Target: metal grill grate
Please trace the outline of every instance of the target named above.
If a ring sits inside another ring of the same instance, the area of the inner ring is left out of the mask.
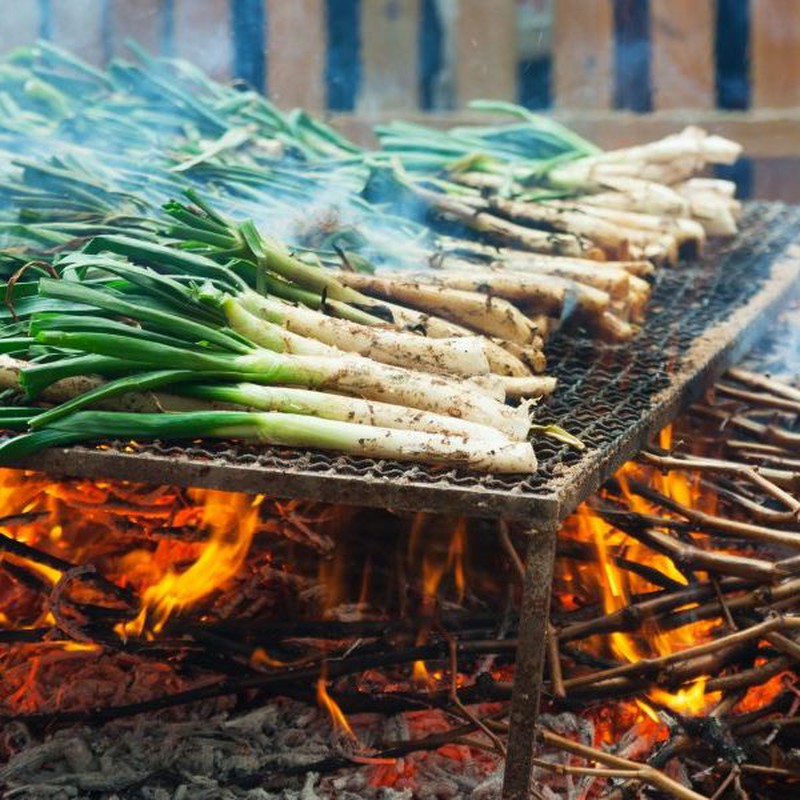
[[[588,449],[582,453],[548,441],[536,441],[540,470],[530,477],[494,476],[309,452],[203,443],[177,447],[155,443],[138,447],[115,441],[99,448],[76,447],[49,451],[27,460],[25,467],[75,475],[103,476],[156,483],[173,483],[367,505],[525,519],[533,525],[552,524],[567,515],[626,459],[633,457],[653,432],[674,417],[714,376],[749,347],[798,280],[800,254],[782,257],[800,230],[800,209],[776,204],[748,205],[738,238],[715,249],[700,262],[659,271],[645,327],[632,342],[615,346],[597,344],[579,336],[556,335],[549,349],[549,371],[559,379],[559,391],[537,410],[537,422],[556,422],[582,438]]]

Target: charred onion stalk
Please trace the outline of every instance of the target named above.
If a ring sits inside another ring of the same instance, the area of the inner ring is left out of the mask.
[[[511,105],[480,101],[476,105],[487,110],[512,113],[522,122],[502,128],[461,128],[445,133],[399,122],[377,128],[384,150],[390,157],[374,167],[370,195],[388,202],[397,197],[400,209],[421,208],[434,218],[461,225],[495,246],[494,253],[480,252],[480,245],[465,244],[456,265],[440,256],[433,263],[446,269],[465,269],[465,261],[474,259],[476,268],[484,269],[487,256],[498,270],[504,266],[541,276],[556,275],[606,292],[612,288],[597,261],[610,260],[640,279],[653,269],[648,264],[676,265],[681,259],[701,254],[706,237],[735,235],[739,208],[730,182],[696,177],[708,164],[731,164],[741,152],[737,144],[694,128],[647,145],[603,153],[556,124]],[[631,338],[642,319],[649,288],[636,279],[627,292],[619,281],[612,286],[617,301],[587,324],[596,335],[613,340]],[[486,292],[492,294],[495,288],[487,281]],[[536,304],[525,312],[538,313]]]

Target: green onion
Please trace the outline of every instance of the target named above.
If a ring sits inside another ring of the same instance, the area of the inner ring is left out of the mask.
[[[0,444],[0,462],[8,463],[48,446],[107,438],[165,439],[230,438],[261,444],[331,450],[375,458],[389,458],[407,461],[440,463],[505,473],[528,473],[535,470],[536,462],[532,447],[528,442],[490,442],[462,437],[376,427],[279,412],[260,413],[228,411],[204,411],[155,414],[85,411],[75,413],[55,422],[48,428]]]

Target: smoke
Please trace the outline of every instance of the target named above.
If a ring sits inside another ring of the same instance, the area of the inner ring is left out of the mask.
[[[781,315],[765,340],[761,342],[753,357],[758,370],[788,384],[797,385],[800,374],[800,300],[795,299]],[[746,360],[744,366],[748,368],[749,364]]]

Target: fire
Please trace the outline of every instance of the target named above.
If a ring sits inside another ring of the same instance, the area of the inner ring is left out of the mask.
[[[147,588],[143,596],[143,607],[136,619],[120,627],[119,632],[123,635],[141,635],[147,626],[155,633],[160,632],[168,618],[176,611],[193,605],[222,586],[238,573],[248,553],[258,522],[258,509],[264,499],[262,495],[252,498],[247,495],[212,491],[201,491],[200,495],[205,501],[202,507],[201,527],[210,529],[210,537],[203,547],[199,557],[189,568],[181,572],[174,571],[171,564],[165,564],[166,570],[159,581]],[[134,559],[141,558],[140,553],[133,553]]]
[[[422,601],[421,610],[424,617],[432,617],[436,611],[440,586],[446,575],[451,575],[459,603],[463,602],[466,585],[464,562],[466,543],[466,518],[460,517],[455,520],[449,542],[446,551],[432,546],[433,542],[424,536],[426,524],[429,520],[429,515],[419,513],[414,517],[409,538],[408,557],[410,571],[421,570]],[[418,660],[413,663],[412,676],[416,683],[427,686],[433,686],[435,681],[424,661]],[[416,641],[417,645],[425,644],[430,628],[426,625],[421,628]]]
[[[316,686],[316,697],[319,706],[327,711],[331,719],[334,729],[342,733],[355,742],[357,742],[357,737],[345,715],[339,706],[330,696],[327,689],[327,671],[323,666],[323,671],[318,680]]]
[[[257,647],[252,653],[248,662],[250,667],[254,669],[263,670],[266,668],[281,668],[287,666],[287,664],[270,656],[263,647]]]
[[[409,536],[407,560],[410,572],[420,574],[423,594],[423,612],[431,613],[436,603],[440,586],[445,576],[450,575],[456,590],[458,603],[463,601],[466,585],[464,564],[466,547],[466,519],[462,517],[454,518],[449,536],[445,531],[444,538],[434,536],[435,532],[430,530],[432,520],[438,529],[442,527],[442,520],[423,513],[414,515]],[[445,539],[448,539],[444,548]]]
[[[418,684],[432,686],[433,684],[433,680],[424,661],[422,660],[417,660],[413,662],[412,671],[412,678],[414,682]]]
[[[706,693],[706,678],[702,677],[690,684],[688,688],[682,688],[675,692],[668,692],[657,688],[650,691],[648,696],[653,702],[667,707],[674,711],[684,715],[696,714],[705,710],[720,699],[719,693]]]
[[[375,622],[402,615],[419,627],[392,626],[385,641],[425,645],[455,613],[475,609],[474,597],[483,597],[481,581],[506,597],[506,589],[486,552],[472,547],[466,520],[422,514],[392,517],[391,536],[365,537],[356,512],[338,506],[308,517],[309,525],[292,537],[278,535],[292,507],[241,494],[162,487],[152,490],[116,482],[54,481],[34,473],[0,471],[0,516],[7,516],[2,533],[47,555],[43,562],[0,551],[0,626],[11,633],[0,653],[1,704],[16,711],[88,707],[79,683],[105,686],[105,705],[146,699],[219,677],[198,658],[205,640],[219,642],[228,663],[253,671],[286,670],[297,665],[316,665],[373,636]],[[562,534],[580,543],[579,558],[562,560],[560,606],[571,612],[596,602],[605,614],[614,614],[661,587],[653,575],[660,572],[670,585],[687,585],[687,578],[674,563],[612,525],[591,505],[583,505],[565,524]],[[598,742],[611,742],[624,724],[651,742],[665,735],[664,710],[690,715],[701,713],[716,701],[703,677],[671,690],[653,687],[634,701],[592,707]],[[704,620],[672,630],[659,628],[652,618],[631,632],[620,631],[583,641],[596,655],[627,664],[671,654],[710,639],[722,620]],[[640,513],[669,516],[667,511],[638,494],[637,481],[684,505],[710,510],[715,498],[695,477],[627,464],[601,499]],[[473,663],[464,658],[463,675],[422,660],[413,663],[413,690],[467,684]],[[360,691],[409,691],[407,666],[352,677]],[[357,745],[354,727],[330,694],[324,666],[315,686],[317,701],[340,733]],[[310,623],[355,622],[360,633],[311,636],[279,633],[294,616]],[[786,686],[779,675],[746,695],[739,708],[760,708]],[[479,663],[502,681],[513,680],[513,666],[484,659]],[[162,639],[155,647],[145,640],[121,648],[110,633],[126,638]],[[95,568],[107,588],[93,584],[85,568]],[[119,599],[110,583],[128,590],[133,600]],[[663,431],[659,443],[669,450],[672,432]],[[632,562],[651,569],[640,573],[627,568]],[[161,650],[176,643],[171,660]],[[27,642],[27,629],[40,638]],[[269,630],[274,618],[279,634]]]
[[[381,551],[359,550],[363,539],[352,534],[355,513],[346,507],[314,508],[307,529],[292,539],[279,535],[287,515],[302,522],[289,505],[241,494],[159,487],[154,489],[115,481],[53,480],[43,474],[0,471],[0,515],[14,520],[3,533],[53,560],[47,563],[0,551],[0,558],[13,569],[0,570],[1,626],[11,631],[40,630],[43,640],[29,641],[23,636],[2,649],[0,665],[5,702],[24,697],[30,711],[51,705],[62,673],[78,676],[114,672],[120,660],[130,659],[132,675],[169,675],[176,689],[188,680],[171,663],[147,662],[135,647],[128,651],[82,641],[83,635],[107,621],[106,635],[113,630],[121,639],[154,639],[167,633],[167,621],[191,609],[192,625],[223,623],[236,603],[248,609],[265,600],[257,588],[262,568],[277,603],[288,602],[301,611],[355,617],[383,607],[387,572],[373,572]],[[419,514],[408,528],[397,525],[397,588],[389,590],[400,611],[422,620],[416,643],[424,644],[437,625],[442,603],[462,603],[467,591],[468,532],[466,519],[443,520],[435,515]],[[235,653],[254,671],[285,669],[314,659],[299,648],[275,645]],[[300,540],[300,556],[308,558],[309,544],[324,557],[305,566],[320,564],[320,593],[310,592],[297,603],[304,586],[314,586],[286,543]],[[413,675],[428,687],[447,679],[444,671],[418,661]],[[319,699],[337,724],[344,718],[328,694],[324,678],[318,689]],[[167,685],[158,680],[141,685],[140,699]],[[78,708],[79,679],[63,695]],[[114,585],[130,592],[130,602],[114,594]],[[61,605],[51,609],[47,598],[63,597]],[[90,574],[101,576],[105,588],[93,585]],[[348,606],[356,588],[359,608]],[[84,603],[94,610],[86,616],[80,611]],[[338,545],[352,539],[354,550]],[[272,562],[274,552],[280,553],[281,563]],[[336,649],[333,641],[316,646]],[[326,549],[326,541],[336,541],[337,547]],[[256,532],[264,537],[254,549]],[[63,571],[47,564],[62,562]],[[113,702],[122,702],[126,689]],[[111,680],[109,689],[122,684]],[[361,562],[363,571],[352,568]]]
[[[152,488],[112,481],[56,480],[35,472],[0,470],[0,515],[3,535],[31,548],[31,552],[0,550],[0,627],[12,634],[0,651],[0,681],[3,705],[20,710],[51,709],[61,701],[80,705],[81,681],[69,682],[67,675],[91,677],[95,670],[109,690],[126,683],[106,680],[128,656],[84,639],[84,626],[102,624],[103,613],[117,634],[125,638],[144,632],[149,638],[160,632],[170,615],[191,606],[215,607],[216,596],[233,581],[245,580],[249,572],[243,569],[255,532],[261,529],[260,510],[264,498],[238,494],[162,487]],[[169,675],[176,688],[183,680],[170,665],[138,660],[133,675]],[[136,679],[125,691],[149,693],[165,682]],[[133,621],[126,617],[137,607],[114,593],[114,585],[128,590],[139,602],[140,613]],[[82,612],[83,606],[93,610],[93,621]],[[255,656],[263,669],[267,658]],[[93,576],[101,576],[101,584],[94,583]],[[265,552],[262,564],[271,557]]]
[[[565,524],[563,533],[579,541],[593,543],[600,565],[600,574],[595,573],[593,565],[579,564],[569,567],[567,590],[576,582],[584,588],[577,594],[600,596],[604,613],[611,614],[629,606],[634,595],[650,592],[658,588],[641,575],[622,568],[615,562],[618,557],[653,568],[675,583],[686,585],[688,581],[669,557],[657,553],[608,523],[585,502]],[[646,620],[635,634],[619,631],[613,632],[596,645],[598,651],[606,650],[622,663],[635,663],[643,659],[667,655],[710,639],[719,620],[702,620],[673,630],[662,630],[651,620]],[[695,507],[705,502],[699,484],[681,473],[673,472],[665,475],[629,462],[617,473],[616,478],[623,498],[628,508],[642,514],[665,514],[630,489],[629,478],[647,482],[661,493],[685,505]],[[663,706],[684,714],[702,714],[717,698],[705,692],[706,678],[701,678],[689,686],[672,692],[654,688],[648,695],[655,705]],[[671,443],[671,428],[661,431],[660,445],[668,450]],[[642,710],[650,707],[641,703]]]
[[[796,692],[797,690],[793,686],[793,676],[787,672],[775,675],[763,684],[751,687],[747,691],[745,695],[737,705],[736,710],[743,713],[759,710],[767,705],[788,686]],[[755,666],[761,666],[764,664],[757,661]]]

